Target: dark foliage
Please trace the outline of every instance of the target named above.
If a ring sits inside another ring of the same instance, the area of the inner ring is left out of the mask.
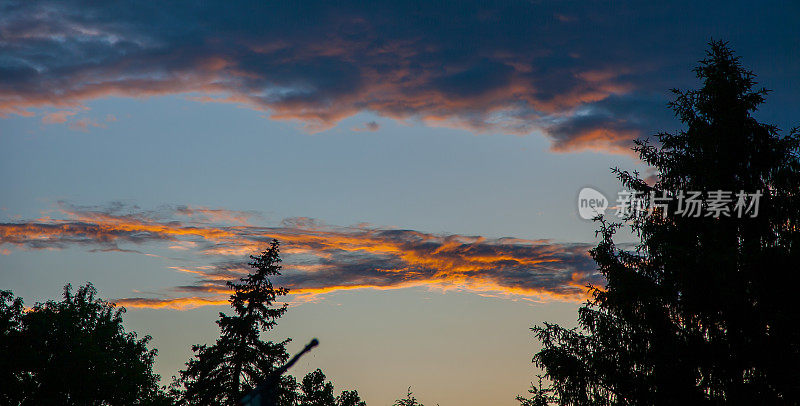
[[[675,199],[668,209],[630,216],[627,220],[641,243],[633,250],[621,250],[612,239],[619,225],[601,221],[600,244],[590,252],[608,281],[604,288],[593,288],[593,300],[579,311],[580,331],[548,324],[533,328],[544,347],[533,359],[551,381],[555,402],[566,405],[800,404],[800,314],[795,306],[800,267],[800,135],[796,129],[783,136],[775,127],[757,122],[752,114],[764,100],[767,91],[754,89],[756,76],[744,69],[725,43],[712,41],[707,56],[695,70],[703,87],[689,92],[674,91],[676,98],[670,105],[687,129],[674,134],[658,134],[658,145],[639,140],[636,149],[642,160],[658,170],[659,180],[651,187],[636,174],[615,170],[624,187],[647,194],[651,192],[703,191],[703,205],[709,205],[709,191],[763,191],[758,217],[685,217],[676,214]]]
[[[170,404],[158,385],[159,377],[151,371],[157,350],[147,348],[149,336],[138,339],[135,333],[125,332],[121,322],[124,309],[96,297],[96,289],[88,283],[73,294],[70,284],[64,287],[63,300],[36,304],[30,311],[25,311],[21,298],[14,298],[11,292],[0,291],[0,404],[27,405],[153,405]]]
[[[299,386],[300,390],[297,397],[297,406],[366,406],[366,403],[361,400],[357,391],[344,391],[337,398],[334,394],[334,385],[330,382],[326,382],[326,377],[320,368],[306,375],[302,380]]]
[[[549,387],[543,387],[542,380],[542,376],[538,374],[538,384],[532,384],[528,391],[530,398],[527,398],[523,396],[517,396],[515,400],[519,401],[521,406],[548,406],[553,401],[558,400],[552,395],[553,389]]]
[[[229,300],[235,315],[229,316],[220,312],[217,323],[220,329],[220,336],[213,345],[196,345],[192,347],[195,357],[187,363],[187,368],[181,372],[177,383],[184,388],[180,395],[187,405],[236,405],[241,398],[261,382],[265,377],[288,359],[285,347],[289,340],[278,342],[266,341],[261,338],[261,333],[271,330],[287,309],[287,305],[275,306],[275,302],[278,297],[286,295],[287,289],[275,288],[269,278],[281,274],[278,240],[273,240],[271,247],[258,256],[251,256],[253,272],[244,277],[237,283],[229,282],[228,286],[234,290]]]
[[[289,358],[285,347],[289,339],[280,342],[264,341],[260,334],[275,328],[278,319],[287,311],[287,304],[275,306],[276,299],[289,293],[287,289],[273,286],[269,278],[280,274],[279,242],[273,239],[269,249],[256,256],[252,256],[250,266],[255,270],[237,283],[227,283],[233,290],[230,300],[235,315],[230,316],[220,313],[218,323],[221,333],[215,344],[210,346],[196,345],[192,347],[196,357],[187,363],[187,370],[181,371],[173,392],[181,403],[191,405],[237,405],[239,400],[257,386],[265,381],[269,375],[284,364]],[[334,395],[333,383],[327,381],[322,371],[318,369],[306,375],[299,384],[293,376],[285,375],[280,377],[276,395],[276,403],[282,406],[366,406],[356,391],[344,391],[338,397]]]
[[[393,406],[424,406],[423,404],[418,402],[414,396],[410,386],[407,391],[406,397],[402,398],[396,400]]]

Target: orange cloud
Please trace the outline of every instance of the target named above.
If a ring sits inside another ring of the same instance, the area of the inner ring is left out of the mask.
[[[381,290],[420,287],[441,291],[458,290],[487,294],[518,297],[539,301],[581,301],[587,298],[586,285],[603,283],[584,244],[555,243],[547,240],[501,239],[492,240],[477,236],[439,235],[410,230],[387,229],[368,226],[333,227],[308,219],[291,219],[276,227],[262,227],[250,225],[216,225],[221,218],[228,218],[236,223],[239,217],[218,216],[223,210],[199,209],[196,213],[211,213],[214,221],[203,215],[200,222],[184,205],[170,211],[173,216],[189,216],[194,222],[190,224],[146,212],[65,207],[61,211],[68,218],[56,220],[48,218],[12,223],[0,223],[0,244],[26,249],[59,249],[71,246],[82,246],[101,251],[141,252],[127,246],[147,246],[155,249],[180,250],[210,264],[204,267],[177,265],[170,268],[193,276],[190,284],[165,288],[164,297],[123,299],[118,302],[127,306],[181,309],[226,303],[224,299],[229,292],[225,282],[239,278],[248,271],[247,256],[256,253],[274,238],[282,242],[284,270],[274,283],[288,288],[296,301],[317,300],[326,293],[363,289]]]
[[[575,132],[573,136],[567,139],[562,142],[554,143],[551,149],[556,152],[564,153],[584,150],[615,153],[617,154],[634,156],[636,155],[630,147],[631,141],[640,137],[640,132],[633,130],[617,130],[610,128],[593,128]]]
[[[61,110],[50,113],[45,114],[42,118],[42,122],[46,124],[61,124],[67,122],[68,118],[71,116],[78,114],[78,110]]]
[[[221,296],[217,297],[186,297],[170,299],[135,298],[119,299],[114,302],[118,305],[130,308],[170,309],[177,310],[186,310],[204,306],[215,305],[223,305],[228,304],[228,296]]]

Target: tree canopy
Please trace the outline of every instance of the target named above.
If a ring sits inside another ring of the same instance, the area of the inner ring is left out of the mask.
[[[96,297],[96,290],[90,283],[73,292],[70,285],[65,285],[62,301],[50,301],[35,304],[29,311],[25,311],[22,300],[7,291],[0,292],[0,366],[0,403],[20,405],[156,405],[169,403],[158,384],[159,378],[152,370],[157,350],[148,348],[149,335],[139,339],[135,333],[125,331],[122,324],[123,309]]]
[[[357,391],[343,391],[339,396],[335,396],[333,383],[326,381],[326,375],[319,369],[309,373],[303,378],[299,386],[299,390],[297,402],[297,406],[366,406],[366,403],[361,400]]]
[[[220,336],[212,346],[196,345],[192,347],[195,357],[188,362],[176,383],[179,388],[175,394],[179,402],[190,405],[237,405],[242,397],[259,385],[287,361],[289,357],[285,347],[289,339],[277,342],[265,341],[260,335],[275,328],[278,319],[287,311],[287,304],[277,305],[276,300],[289,292],[286,288],[274,286],[270,278],[280,274],[279,241],[273,240],[269,248],[257,256],[252,256],[249,264],[253,271],[238,282],[228,282],[228,286],[234,290],[229,300],[235,315],[230,316],[220,313],[217,323],[220,328]],[[282,406],[366,406],[356,391],[345,391],[335,397],[333,384],[327,381],[323,372],[317,369],[304,377],[300,383],[291,375],[279,376],[277,388],[271,388],[267,395],[274,398],[267,400]]]
[[[217,322],[220,329],[220,336],[213,345],[193,345],[195,357],[188,362],[185,370],[181,371],[178,383],[185,388],[180,396],[188,405],[236,405],[240,399],[289,358],[285,347],[289,339],[276,342],[263,340],[260,334],[274,328],[278,319],[287,311],[287,304],[276,305],[276,299],[287,294],[286,288],[273,286],[270,277],[280,274],[279,242],[273,239],[271,246],[258,256],[252,256],[249,264],[254,271],[236,282],[227,282],[233,292],[229,301],[234,314],[230,316],[220,312]]]
[[[273,286],[270,277],[280,274],[279,243],[274,239],[269,248],[257,256],[251,256],[253,272],[227,285],[234,290],[229,300],[235,315],[229,316],[221,313],[217,322],[221,331],[219,339],[212,346],[194,345],[195,357],[189,361],[169,392],[159,385],[159,377],[152,370],[157,351],[147,347],[150,337],[137,338],[135,333],[125,331],[122,325],[123,309],[96,297],[96,289],[89,283],[74,293],[70,285],[65,286],[62,301],[39,302],[26,311],[22,300],[8,291],[0,291],[0,381],[0,405],[148,405],[153,406],[181,404],[210,406],[237,405],[242,396],[261,383],[289,359],[285,347],[289,340],[276,342],[262,340],[261,334],[272,329],[287,309],[286,304],[276,305],[276,299],[287,294],[287,289]],[[365,406],[357,391],[343,391],[336,397],[333,385],[318,368],[304,377],[300,383],[291,375],[279,376],[274,401],[280,406]]]
[[[755,75],[744,68],[725,42],[711,41],[708,53],[695,70],[702,84],[698,90],[674,91],[675,99],[669,105],[686,128],[680,132],[657,134],[657,142],[638,141],[635,149],[643,161],[657,170],[658,180],[650,185],[636,173],[615,170],[623,186],[644,196],[667,196],[665,205],[648,204],[648,210],[631,212],[626,221],[640,241],[632,250],[615,244],[614,234],[621,225],[600,219],[600,243],[590,252],[607,281],[605,286],[592,288],[592,300],[579,310],[580,331],[549,324],[533,328],[544,347],[533,359],[552,382],[552,400],[565,405],[729,404],[797,404],[800,400],[800,317],[795,299],[800,269],[800,135],[796,129],[784,135],[776,127],[758,122],[753,115],[768,91],[756,88]],[[701,208],[709,209],[724,191],[762,194],[756,215],[739,216],[732,212],[700,217],[687,216],[683,191],[698,191]]]
[[[417,400],[413,395],[411,388],[410,386],[407,390],[407,393],[405,397],[396,400],[393,406],[425,406]]]

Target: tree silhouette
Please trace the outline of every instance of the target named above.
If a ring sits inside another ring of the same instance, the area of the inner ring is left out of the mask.
[[[366,403],[361,400],[357,391],[344,391],[338,397],[334,396],[334,385],[330,382],[326,382],[326,376],[319,368],[306,375],[302,380],[299,386],[300,391],[297,397],[297,406],[366,406]]]
[[[4,354],[0,359],[0,404],[20,404],[25,395],[22,389],[23,380],[22,373],[26,367],[25,364],[24,349],[25,336],[22,326],[24,311],[22,298],[15,298],[11,291],[0,291],[0,354]]]
[[[189,405],[236,405],[240,398],[289,358],[284,345],[290,340],[275,342],[262,340],[260,334],[272,329],[287,309],[287,305],[275,306],[274,302],[278,297],[286,295],[287,290],[281,287],[275,288],[269,278],[281,274],[278,240],[273,240],[270,247],[258,256],[252,256],[249,265],[255,270],[237,283],[228,282],[228,286],[234,290],[230,302],[235,315],[229,316],[220,312],[217,323],[221,331],[220,336],[212,346],[196,345],[192,347],[196,357],[187,363],[187,368],[181,372],[177,383],[185,388],[182,394],[183,400]],[[284,379],[285,386],[292,386],[290,380]],[[290,393],[294,388],[288,387]]]
[[[343,391],[337,398],[337,406],[366,406],[366,402],[362,401],[357,391],[355,390],[351,390],[347,391]]]
[[[672,197],[665,207],[650,206],[652,212],[632,212],[627,219],[640,243],[628,251],[614,244],[613,236],[621,224],[610,224],[601,219],[600,243],[590,252],[607,281],[605,288],[592,288],[592,300],[579,310],[580,331],[547,324],[533,328],[544,347],[533,359],[551,381],[556,402],[566,405],[745,404],[797,404],[800,400],[800,317],[795,299],[800,261],[800,135],[796,129],[782,136],[776,127],[760,123],[751,115],[764,100],[766,90],[755,90],[755,74],[744,69],[724,42],[712,41],[706,58],[694,69],[703,87],[688,92],[673,91],[676,97],[670,106],[687,128],[681,132],[657,134],[658,145],[639,140],[635,149],[643,161],[658,170],[658,181],[650,186],[635,173],[614,170],[624,187],[647,195]],[[701,208],[710,209],[721,191],[763,193],[757,216],[719,215],[696,218],[682,215],[678,191],[700,191]]]
[[[532,397],[528,398],[521,396],[517,396],[515,400],[519,401],[521,406],[548,406],[553,401],[558,400],[552,395],[553,389],[549,387],[543,387],[541,375],[537,375],[538,381],[537,385],[532,384],[528,391],[531,396]]]
[[[125,332],[121,322],[124,309],[96,297],[96,289],[88,283],[73,294],[70,284],[64,287],[63,300],[35,304],[30,311],[23,311],[23,301],[7,291],[0,292],[0,352],[0,404],[31,405],[166,405],[171,402],[158,386],[159,376],[152,371],[156,350],[147,348],[150,336],[138,339],[135,333]]]
[[[419,403],[413,395],[411,387],[409,387],[405,398],[401,398],[396,400],[393,406],[425,406],[421,403]]]
[[[336,400],[332,383],[326,382],[326,378],[323,372],[319,368],[306,375],[302,380],[299,387],[301,392],[299,396],[298,406],[336,406]]]

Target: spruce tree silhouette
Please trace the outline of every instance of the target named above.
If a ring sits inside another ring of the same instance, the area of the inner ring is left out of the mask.
[[[520,395],[515,398],[523,406],[547,406],[551,404],[551,402],[558,400],[555,396],[552,395],[553,389],[550,387],[543,387],[543,378],[541,375],[537,375],[538,380],[538,384],[532,384],[528,391],[531,396],[530,399]]]
[[[670,106],[687,129],[674,134],[658,133],[658,145],[638,140],[635,148],[643,161],[658,170],[659,180],[650,186],[636,174],[614,169],[625,188],[654,196],[681,191],[701,191],[703,208],[710,208],[715,191],[762,192],[758,216],[685,217],[677,212],[678,198],[650,213],[633,213],[627,218],[641,243],[633,250],[623,250],[614,244],[614,233],[621,225],[600,220],[600,243],[590,252],[607,281],[605,288],[592,288],[592,300],[579,310],[580,331],[549,324],[532,328],[544,347],[533,359],[551,381],[555,402],[564,405],[791,404],[800,404],[800,315],[795,301],[800,269],[800,135],[796,129],[783,136],[775,126],[759,123],[751,115],[764,100],[767,90],[755,90],[755,74],[743,68],[726,43],[712,40],[706,57],[694,71],[702,81],[701,89],[684,92],[673,90],[676,97]]]
[[[221,333],[214,345],[196,345],[192,347],[196,357],[187,363],[187,368],[181,372],[177,384],[184,387],[181,397],[187,405],[236,405],[239,400],[262,380],[287,360],[288,356],[285,346],[289,340],[278,342],[261,340],[260,333],[270,331],[287,309],[287,305],[275,306],[276,299],[287,294],[287,290],[281,287],[275,288],[269,278],[280,274],[279,242],[273,239],[270,247],[258,256],[251,256],[253,272],[242,278],[238,283],[228,282],[228,286],[234,290],[230,300],[235,315],[231,316],[220,313],[218,323]],[[291,377],[284,377],[287,392],[294,392]]]

